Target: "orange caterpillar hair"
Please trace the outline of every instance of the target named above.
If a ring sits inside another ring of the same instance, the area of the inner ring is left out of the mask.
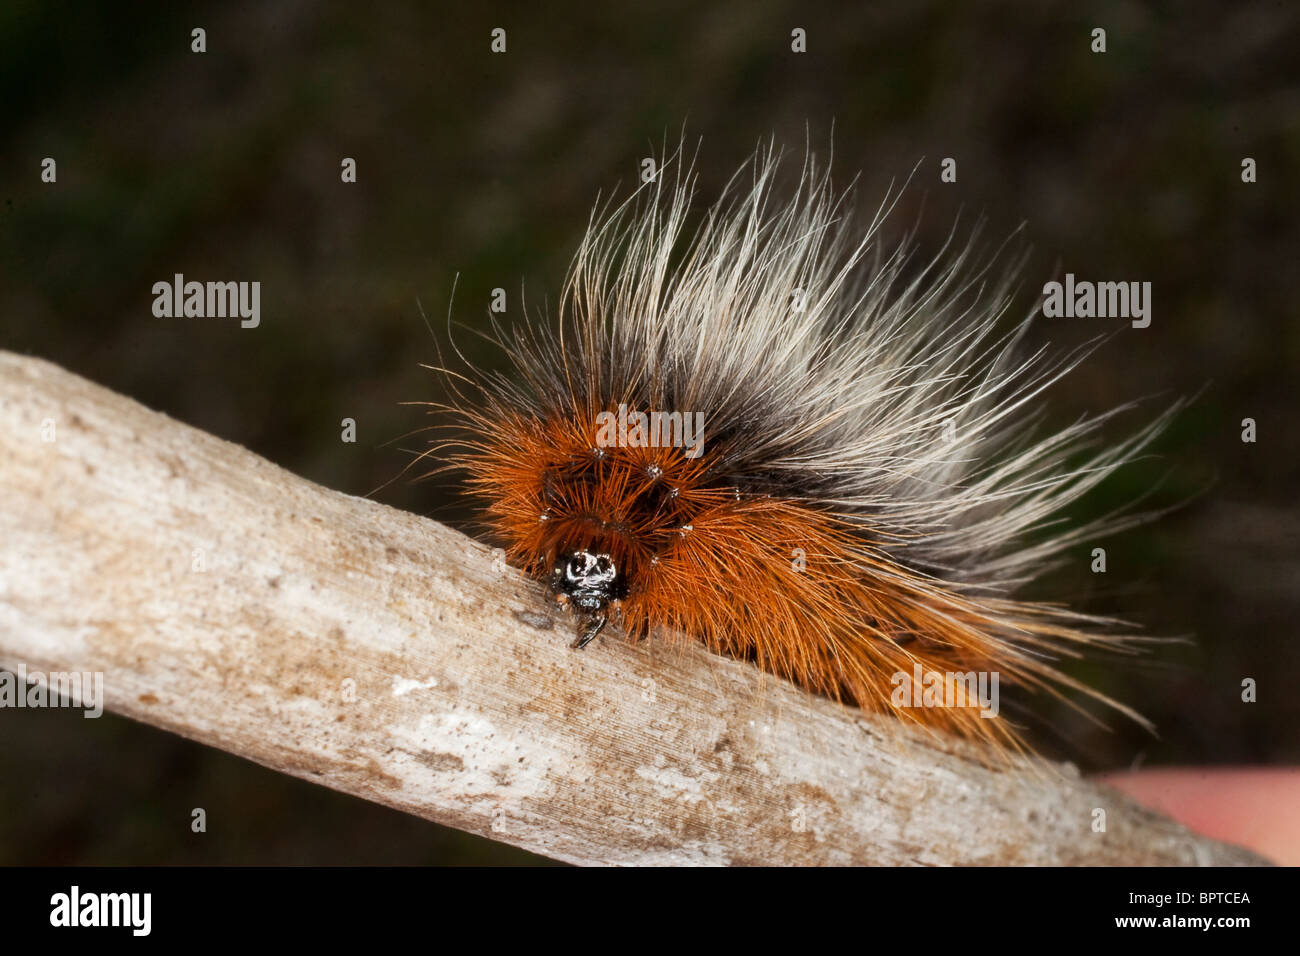
[[[517,375],[477,378],[481,396],[456,408],[470,434],[460,460],[510,561],[550,583],[557,598],[588,619],[577,646],[586,645],[613,613],[629,636],[683,635],[831,698],[1004,747],[1021,747],[1018,731],[970,696],[931,707],[898,690],[916,675],[998,674],[1003,684],[1052,693],[1081,691],[1141,722],[1137,713],[1062,674],[1052,660],[1093,646],[1130,651],[1138,639],[1109,633],[1112,622],[1014,598],[1015,589],[1079,539],[1123,524],[1113,520],[1033,539],[1054,515],[1142,448],[1164,418],[1121,444],[1077,460],[1106,414],[1041,437],[1030,436],[1026,409],[1036,395],[1080,361],[1078,354],[1043,365],[1043,355],[1016,357],[1027,319],[999,338],[993,328],[1007,306],[1005,281],[989,293],[968,248],[936,259],[904,283],[905,249],[884,252],[876,238],[881,212],[863,232],[852,231],[843,201],[809,159],[794,193],[783,203],[772,198],[777,158],[768,149],[754,157],[748,189],[739,173],[692,233],[686,231],[694,177],[680,166],[671,186],[664,172],[624,204],[595,213],[564,287],[557,333],[527,325],[497,336],[513,357]],[[686,436],[694,420],[703,422],[702,442],[660,441]],[[657,413],[662,432],[641,427]]]

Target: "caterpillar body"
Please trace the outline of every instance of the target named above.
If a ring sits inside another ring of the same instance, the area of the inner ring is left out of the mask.
[[[1064,674],[1056,661],[1096,647],[1131,652],[1142,639],[1115,633],[1115,622],[1016,597],[1017,591],[1067,550],[1130,519],[1117,518],[1062,530],[1052,524],[1066,507],[1147,446],[1173,409],[1115,446],[1098,446],[1098,429],[1114,410],[1044,434],[1034,428],[1038,398],[1084,354],[1024,354],[1023,337],[1033,315],[1006,325],[1011,275],[975,258],[975,242],[955,243],[917,268],[907,245],[887,246],[880,237],[889,199],[863,228],[854,225],[848,201],[809,155],[789,192],[776,190],[780,156],[771,146],[758,149],[701,217],[691,214],[696,179],[686,162],[670,162],[623,203],[598,205],[569,270],[555,323],[496,327],[495,338],[513,357],[511,374],[471,374],[475,395],[459,392],[453,408],[467,434],[456,458],[509,560],[549,584],[556,599],[583,617],[577,648],[589,643],[612,615],[630,638],[681,635],[835,700],[1008,748],[1023,747],[1021,732],[1006,719],[989,719],[975,700],[924,708],[899,699],[900,675],[994,673],[1005,685],[1074,698],[1089,696],[1141,722],[1141,715]]]

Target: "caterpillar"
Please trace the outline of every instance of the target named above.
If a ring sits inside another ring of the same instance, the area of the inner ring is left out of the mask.
[[[1056,356],[1023,345],[1035,312],[1007,323],[1015,271],[978,256],[978,230],[918,265],[911,242],[886,243],[882,228],[896,201],[892,190],[863,227],[855,224],[851,190],[838,191],[809,150],[793,185],[779,189],[780,150],[761,145],[702,213],[694,213],[697,174],[680,149],[625,201],[598,201],[568,271],[554,322],[493,323],[489,337],[512,358],[508,371],[460,375],[449,406],[461,431],[453,458],[508,561],[549,585],[555,600],[580,618],[574,648],[584,648],[614,619],[630,639],[682,636],[836,701],[1007,749],[1024,749],[1021,729],[982,710],[972,695],[921,708],[898,689],[917,675],[996,674],[1005,685],[1077,701],[1089,698],[1149,727],[1138,712],[1065,674],[1058,660],[1097,649],[1133,653],[1145,639],[1116,631],[1118,622],[1016,595],[1071,547],[1136,520],[1125,513],[1062,529],[1060,513],[1148,445],[1174,408],[1116,445],[1101,445],[1098,431],[1121,407],[1043,433],[1036,404],[1045,391],[1078,364],[1095,344]]]

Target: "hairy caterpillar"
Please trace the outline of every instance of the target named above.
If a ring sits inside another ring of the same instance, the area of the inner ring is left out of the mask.
[[[456,457],[510,561],[550,583],[554,596],[585,618],[575,647],[583,647],[615,616],[627,635],[680,634],[836,700],[1007,747],[1022,747],[1019,733],[1006,719],[985,719],[973,698],[933,708],[899,704],[900,675],[988,672],[1029,691],[1085,694],[1145,724],[1138,713],[1062,673],[1053,660],[1093,648],[1132,651],[1140,638],[1113,633],[1116,622],[1016,598],[1016,590],[1073,545],[1132,520],[1114,517],[1073,529],[1045,531],[1062,510],[1146,446],[1174,409],[1116,446],[1096,450],[1094,439],[1114,410],[1044,435],[1034,431],[1033,402],[1083,356],[1022,355],[1022,340],[1033,314],[1001,331],[1010,282],[955,242],[912,274],[908,247],[886,248],[879,235],[888,199],[864,229],[855,229],[847,204],[809,155],[791,192],[775,191],[779,157],[771,147],[757,151],[703,216],[693,217],[694,173],[679,162],[619,205],[598,205],[569,270],[555,326],[494,327],[494,339],[513,356],[513,375],[469,374],[474,396],[459,391],[453,408],[466,432]],[[703,437],[685,434],[693,422],[703,422]]]

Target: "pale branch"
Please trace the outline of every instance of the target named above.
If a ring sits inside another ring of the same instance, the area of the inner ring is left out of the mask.
[[[571,651],[572,625],[548,605],[542,588],[502,563],[489,548],[432,521],[305,481],[235,445],[198,431],[41,360],[0,352],[0,666],[32,672],[102,672],[108,709],[317,783],[564,861],[625,864],[1251,864],[1259,857],[1199,836],[1064,767],[986,768],[966,746],[900,730],[688,644],[629,643],[613,628],[584,651]],[[1105,832],[1093,832],[1094,810],[1105,810]]]

